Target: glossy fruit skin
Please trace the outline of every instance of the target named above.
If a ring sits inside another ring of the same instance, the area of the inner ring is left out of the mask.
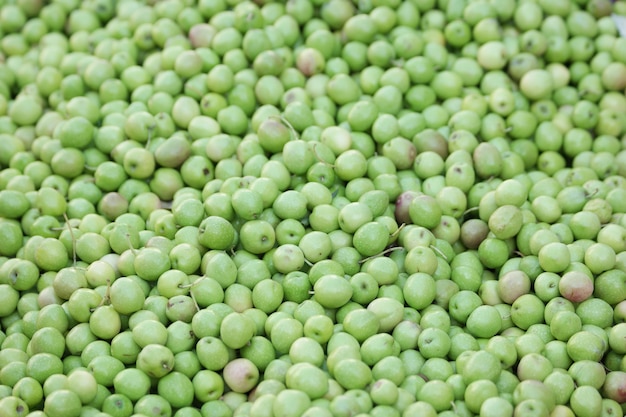
[[[414,0],[257,2],[216,0],[147,2],[65,1],[49,3],[20,0],[0,7],[1,50],[0,95],[0,415],[42,414],[53,416],[157,414],[170,415],[320,415],[599,415],[601,411],[619,413],[623,383],[626,249],[624,120],[626,75],[626,45],[611,14],[626,15],[622,2]]]

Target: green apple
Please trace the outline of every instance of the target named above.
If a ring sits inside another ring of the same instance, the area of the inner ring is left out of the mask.
[[[155,378],[159,378],[167,374],[172,371],[174,364],[174,355],[170,349],[162,345],[156,344],[150,344],[143,347],[137,358],[137,367],[147,375]]]

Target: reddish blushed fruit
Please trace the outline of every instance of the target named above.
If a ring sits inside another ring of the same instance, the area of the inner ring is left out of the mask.
[[[564,273],[559,282],[559,291],[563,297],[573,302],[581,302],[589,298],[593,294],[594,288],[594,284],[591,278],[587,275],[581,272],[575,271]]]

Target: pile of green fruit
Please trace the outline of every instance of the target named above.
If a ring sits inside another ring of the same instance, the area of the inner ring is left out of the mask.
[[[608,417],[626,414],[626,40],[620,33],[626,1],[594,0],[2,0],[0,10],[0,414],[4,417]]]

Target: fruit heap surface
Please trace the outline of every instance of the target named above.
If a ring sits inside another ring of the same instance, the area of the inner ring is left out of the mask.
[[[0,12],[0,417],[511,417],[622,416],[626,410],[626,44],[612,15],[626,17],[626,2],[603,0],[2,0]]]

